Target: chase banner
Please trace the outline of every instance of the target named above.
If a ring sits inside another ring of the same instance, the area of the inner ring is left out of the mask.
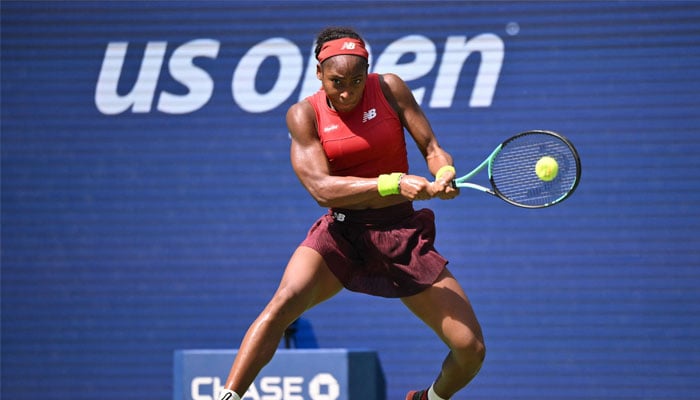
[[[384,400],[386,392],[382,370],[375,352],[369,351],[334,349],[302,349],[288,350],[280,349],[271,361],[263,370],[242,398],[246,400],[363,400]],[[183,350],[175,352],[173,377],[174,381],[173,400],[217,400],[237,351],[207,350]]]

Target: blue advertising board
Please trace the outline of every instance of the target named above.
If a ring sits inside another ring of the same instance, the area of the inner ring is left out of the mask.
[[[696,399],[700,387],[700,179],[700,3],[692,1],[521,1],[475,2],[155,1],[3,1],[0,10],[1,177],[1,397],[9,399],[122,399],[169,398],[173,392],[173,351],[181,349],[235,349],[275,290],[288,259],[318,216],[325,213],[301,186],[291,168],[285,114],[290,106],[319,88],[312,51],[315,34],[328,25],[351,25],[362,34],[370,46],[371,72],[395,72],[405,80],[430,121],[442,146],[453,156],[458,172],[468,172],[505,138],[528,129],[546,129],[562,133],[575,144],[582,158],[582,179],[573,198],[545,210],[523,210],[467,189],[455,200],[415,203],[436,211],[437,248],[449,261],[449,268],[468,293],[485,334],[487,357],[479,376],[453,399]],[[376,350],[385,375],[387,399],[401,399],[408,390],[425,388],[435,379],[447,351],[442,342],[398,301],[344,292],[304,314],[320,348],[359,348]],[[407,135],[411,173],[429,176],[424,161]]]
[[[384,377],[376,352],[363,350],[331,349],[280,349],[262,371],[242,398],[248,400],[305,400],[382,400],[386,398]],[[173,377],[174,385],[173,400],[215,400],[225,381],[237,350],[179,350],[174,353],[174,364]]]

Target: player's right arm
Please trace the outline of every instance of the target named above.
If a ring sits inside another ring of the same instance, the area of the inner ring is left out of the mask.
[[[344,177],[331,175],[330,167],[318,135],[313,107],[306,101],[302,101],[290,107],[287,113],[286,120],[291,139],[290,153],[291,163],[296,175],[304,187],[319,204],[324,207],[351,208],[372,208],[375,203],[386,201],[386,198],[382,198],[377,191],[377,178]]]

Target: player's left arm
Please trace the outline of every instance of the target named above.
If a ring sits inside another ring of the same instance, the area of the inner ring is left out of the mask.
[[[430,172],[434,175],[444,166],[453,164],[453,160],[450,154],[441,147],[431,126],[421,107],[416,101],[410,89],[401,78],[394,74],[383,74],[381,78],[384,95],[397,112],[401,121],[414,140],[419,150],[425,159]],[[433,183],[434,195],[443,198],[453,198],[459,194],[459,190],[453,188],[450,184],[455,177],[455,172],[448,170],[441,174],[440,179]]]

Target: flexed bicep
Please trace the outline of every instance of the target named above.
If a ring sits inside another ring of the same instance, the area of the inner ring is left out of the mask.
[[[322,197],[322,188],[326,186],[324,182],[330,175],[329,165],[316,131],[313,111],[308,103],[302,102],[290,108],[287,114],[287,126],[289,130],[291,139],[290,152],[291,165],[295,173],[302,184],[318,202]]]

